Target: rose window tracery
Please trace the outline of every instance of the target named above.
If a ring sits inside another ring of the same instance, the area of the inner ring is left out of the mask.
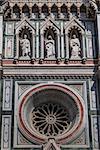
[[[44,104],[39,106],[36,108],[32,110],[31,115],[31,126],[33,127],[39,132],[44,135],[49,136],[57,136],[58,134],[62,134],[65,130],[69,130],[72,124],[68,110],[65,109],[67,108],[63,108],[65,107],[58,104],[48,103],[49,104]]]

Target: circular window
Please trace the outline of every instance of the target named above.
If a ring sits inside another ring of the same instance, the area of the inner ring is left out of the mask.
[[[31,120],[30,120],[32,128],[34,128],[40,133],[47,136],[56,136],[61,134],[65,131],[70,129],[72,125],[74,120],[72,122],[71,117],[71,115],[69,111],[63,106],[59,104],[51,103],[46,103],[48,104],[43,104],[39,106],[32,110],[31,115]]]
[[[57,140],[55,141],[61,143],[68,142],[71,140],[75,137],[79,135],[83,128],[84,124],[84,106],[83,99],[71,89],[68,87],[61,84],[39,84],[41,85],[37,85],[24,93],[22,97],[21,97],[19,101],[18,118],[18,125],[20,130],[29,140],[33,142],[35,141],[38,143],[43,143],[45,142],[50,138]]]

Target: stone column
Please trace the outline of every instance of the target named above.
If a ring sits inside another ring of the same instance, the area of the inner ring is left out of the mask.
[[[3,14],[1,6],[0,9],[0,60],[2,56],[3,43]]]
[[[36,58],[39,58],[39,22],[37,22],[36,25]]]
[[[98,60],[99,62],[98,62],[98,71],[97,71],[97,74],[99,79],[98,80],[99,82],[98,82],[99,91],[100,91],[100,11],[99,12],[97,12],[97,28],[98,28]],[[98,95],[98,98],[100,94]],[[99,103],[99,106],[100,106],[100,103]],[[100,136],[100,134],[99,135]],[[100,127],[100,126],[99,126]],[[99,129],[100,129],[100,128]],[[100,133],[100,132],[99,132]]]
[[[98,12],[97,13],[97,22],[98,34],[98,48],[99,49],[98,54],[100,59],[100,11]]]
[[[85,34],[83,34],[82,36],[82,40],[83,44],[82,42],[83,46],[82,48],[83,52],[83,56],[82,56],[84,60],[86,57],[86,47],[85,43],[86,37],[85,39]]]
[[[63,22],[61,22],[61,58],[64,58],[65,57],[64,46],[64,39],[63,26]]]
[[[17,32],[16,37],[16,52],[15,59],[18,59],[19,55],[19,50],[20,52],[19,45],[19,34]]]
[[[58,42],[58,48],[57,46],[58,53],[57,58],[60,59],[60,34],[57,34]]]
[[[44,34],[42,32],[41,37],[41,59],[44,59]]]
[[[35,59],[35,34],[33,34],[33,40],[32,53],[32,59]]]
[[[69,59],[69,38],[67,33],[65,34],[66,40],[66,59]]]

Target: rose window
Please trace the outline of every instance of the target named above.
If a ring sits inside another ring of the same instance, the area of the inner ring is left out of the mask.
[[[48,136],[58,136],[56,135],[61,134],[66,130],[68,130],[71,126],[72,123],[70,119],[70,115],[69,113],[64,106],[58,105],[60,104],[54,104],[50,103],[48,104],[44,104],[32,110],[31,117],[32,115],[31,119],[31,123],[32,127],[33,127],[42,134]]]
[[[51,85],[53,84],[45,84],[35,85],[35,87],[30,88],[26,93],[22,95],[19,100],[18,111],[17,120],[18,118],[18,126],[23,135],[28,139],[33,142],[36,141],[36,143],[44,143],[49,140],[47,139],[54,138],[56,142],[61,143],[65,143],[70,141],[74,138],[79,135],[82,130],[84,126],[84,113],[85,111],[84,106],[83,99],[70,88],[61,84],[57,84]]]

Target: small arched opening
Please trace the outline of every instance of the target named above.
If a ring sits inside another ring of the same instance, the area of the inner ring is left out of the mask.
[[[44,4],[41,9],[41,12],[47,17],[49,13],[49,10],[47,5],[45,4]]]
[[[54,4],[51,8],[51,14],[54,15],[55,18],[59,17],[58,16],[58,7]]]
[[[86,7],[83,3],[80,8],[80,17],[82,18],[86,18],[86,10],[87,12]]]
[[[16,3],[13,8],[14,17],[16,18],[20,18],[20,9],[18,5]]]
[[[65,16],[63,17],[68,17],[68,10],[66,5],[64,3],[61,7],[61,13]]]
[[[29,7],[25,4],[22,9],[22,11],[23,15],[29,17],[30,16],[30,12]]]
[[[39,16],[39,8],[35,3],[34,6],[32,8],[32,18],[38,18]]]
[[[70,9],[71,13],[73,16],[77,16],[77,6],[73,4]]]

